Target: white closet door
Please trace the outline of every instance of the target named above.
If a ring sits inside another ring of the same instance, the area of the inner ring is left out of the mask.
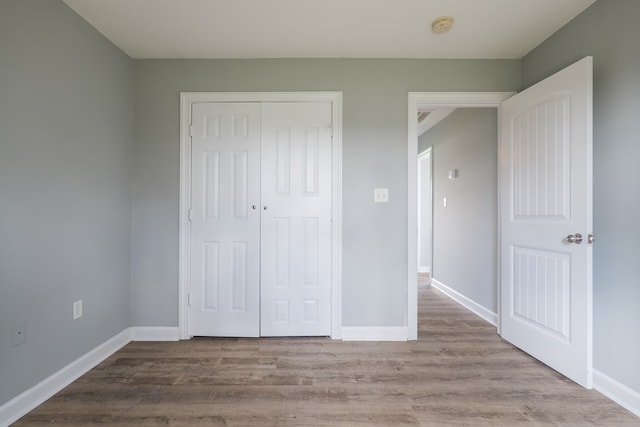
[[[192,112],[192,200],[191,225],[192,229],[191,260],[191,311],[190,334],[196,336],[259,336],[259,289],[260,184],[260,103],[205,103],[194,104]]]
[[[261,188],[262,195],[261,250],[261,336],[321,336],[330,334],[331,292],[331,103],[264,103],[262,111],[262,155]]]

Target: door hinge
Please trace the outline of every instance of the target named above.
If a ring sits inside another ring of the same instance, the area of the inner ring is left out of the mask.
[[[187,215],[189,223],[190,222],[192,222],[192,209],[188,209]]]
[[[191,293],[188,293],[187,298],[187,303],[190,307],[191,305]]]
[[[192,124],[189,129],[189,134],[192,138],[194,136],[195,130],[194,126]]]

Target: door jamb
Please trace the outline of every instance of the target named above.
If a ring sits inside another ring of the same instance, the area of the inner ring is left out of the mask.
[[[418,167],[417,174],[418,207],[419,219],[417,220],[418,240],[418,248],[422,246],[422,242],[420,241],[423,229],[426,225],[430,230],[430,239],[429,243],[431,247],[431,256],[429,260],[429,271],[426,272],[432,275],[433,273],[432,269],[433,259],[433,166],[432,147],[428,147],[427,149],[417,154],[417,158],[418,164],[424,157],[428,157],[429,169],[428,185],[430,197],[429,206],[431,210],[431,222],[428,224],[423,224],[420,218],[422,214],[421,201],[422,188],[424,184],[423,181],[420,167]],[[421,252],[419,248],[417,251],[418,259],[418,273],[421,273],[420,266]]]
[[[342,92],[180,92],[180,167],[179,224],[179,266],[178,289],[178,326],[180,339],[191,339],[189,323],[190,263],[190,229],[189,213],[191,206],[191,137],[190,133],[192,105],[196,103],[217,102],[330,102],[332,106],[332,243],[331,324],[331,339],[342,339],[342,315]]]
[[[417,120],[418,108],[432,109],[450,107],[465,108],[475,108],[492,107],[498,109],[498,129],[500,129],[500,110],[502,102],[516,93],[514,92],[408,92],[408,226],[407,233],[408,237],[407,284],[407,340],[418,340],[417,295],[417,170],[418,140],[417,130],[418,126]],[[499,300],[500,296],[501,281],[499,274],[500,270],[498,265],[498,273],[497,294]],[[500,301],[498,301],[498,333],[500,330]],[[498,217],[498,242],[500,235],[500,221]],[[498,192],[498,205],[500,202]],[[500,262],[499,257],[496,262]]]

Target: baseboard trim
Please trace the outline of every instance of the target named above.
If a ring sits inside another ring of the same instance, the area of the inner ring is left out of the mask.
[[[104,342],[42,381],[6,403],[0,407],[0,427],[5,427],[16,421],[41,404],[71,383],[106,359],[131,341],[179,341],[179,327],[132,327],[126,329],[117,335]]]
[[[485,320],[491,324],[497,327],[498,322],[498,318],[497,314],[456,291],[434,278],[431,278],[431,286],[458,303],[467,309]]]
[[[178,341],[180,338],[180,331],[178,327],[129,327],[130,333],[131,341]]]
[[[77,359],[39,383],[17,396],[0,407],[0,426],[7,426],[19,419],[54,395],[68,385],[93,368],[130,342],[130,330],[126,329]]]
[[[418,267],[418,273],[430,273],[430,267],[426,266],[428,267]]]
[[[593,385],[594,389],[601,393],[619,405],[623,407],[639,417],[640,417],[640,393],[595,369],[593,371]]]
[[[407,327],[404,326],[400,327],[342,327],[342,341],[407,341],[408,337],[408,331]]]

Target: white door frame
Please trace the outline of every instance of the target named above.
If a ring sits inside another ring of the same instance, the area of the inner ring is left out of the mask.
[[[342,151],[342,92],[181,92],[180,97],[180,190],[179,213],[179,252],[178,323],[180,339],[191,339],[189,323],[190,263],[190,231],[189,212],[191,205],[191,144],[190,129],[192,105],[196,103],[221,102],[330,102],[332,106],[332,223],[331,337],[335,339],[341,339],[342,315]]]
[[[432,250],[433,248],[433,181],[433,170],[432,147],[428,147],[427,149],[419,153],[417,157],[418,163],[425,157],[428,157],[429,169],[428,182],[430,198],[429,203],[429,209],[431,209],[431,222],[428,224],[424,224],[421,219],[423,214],[422,209],[422,201],[420,196],[423,192],[424,180],[423,172],[420,166],[418,166],[417,174],[418,174],[417,188],[418,194],[418,221],[417,225],[418,235],[418,248],[417,252],[418,258],[418,272],[433,274],[432,270],[433,256]],[[421,250],[422,244],[421,240],[423,231],[425,227],[430,228],[430,236],[431,256],[429,262],[428,271],[420,271],[421,266],[419,261],[422,257]]]
[[[407,310],[407,340],[417,340],[418,336],[417,297],[417,216],[418,210],[417,202],[418,198],[417,189],[418,124],[417,117],[419,109],[432,109],[452,107],[461,108],[481,108],[492,107],[498,109],[498,121],[500,116],[499,112],[502,102],[516,93],[514,92],[409,92],[408,97],[408,226],[407,295],[408,299]],[[500,294],[500,277],[498,277],[498,299]],[[500,331],[500,320],[497,327]],[[501,224],[498,217],[498,227]],[[498,239],[500,233],[498,228]],[[498,311],[500,305],[498,300]]]

